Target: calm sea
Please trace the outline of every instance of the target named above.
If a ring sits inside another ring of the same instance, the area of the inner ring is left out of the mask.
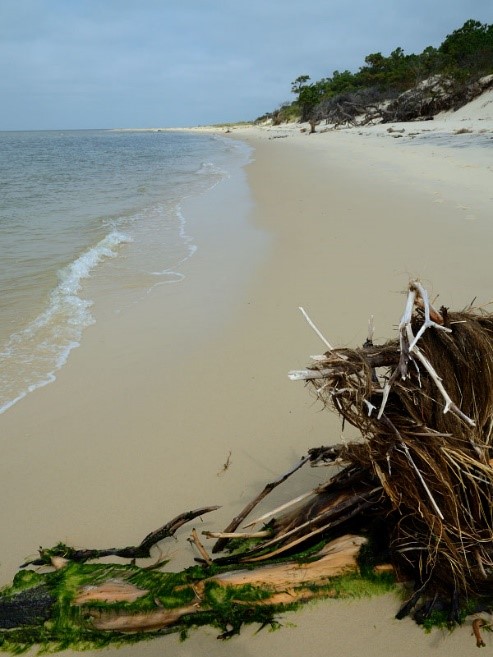
[[[36,132],[0,133],[0,412],[4,412],[31,391],[54,380],[57,370],[64,365],[72,349],[80,344],[84,329],[94,322],[91,299],[84,293],[84,282],[97,271],[104,276],[106,262],[118,260],[119,268],[112,267],[112,285],[131,286],[143,292],[158,284],[178,284],[184,278],[180,266],[193,255],[197,247],[187,229],[187,219],[180,206],[185,198],[202,194],[223,180],[232,169],[248,161],[249,151],[245,145],[213,134],[158,131],[52,131]]]

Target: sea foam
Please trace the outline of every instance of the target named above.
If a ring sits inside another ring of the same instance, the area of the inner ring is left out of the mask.
[[[64,365],[72,349],[79,346],[83,330],[94,322],[90,309],[92,301],[79,296],[82,280],[88,278],[93,270],[105,259],[117,257],[120,246],[133,240],[123,232],[114,230],[95,245],[84,252],[75,260],[58,272],[58,285],[51,291],[47,308],[26,327],[12,335],[0,354],[0,380],[2,391],[0,402],[0,413],[4,412],[30,392],[55,380],[55,372]],[[22,384],[28,377],[32,381],[27,387],[23,388]]]

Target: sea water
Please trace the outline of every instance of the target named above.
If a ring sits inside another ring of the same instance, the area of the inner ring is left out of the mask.
[[[66,362],[72,349],[80,345],[85,328],[95,321],[91,299],[85,292],[85,284],[96,271],[104,280],[105,270],[111,277],[109,287],[127,289],[140,296],[158,285],[179,285],[184,276],[183,265],[199,247],[187,229],[187,219],[182,210],[183,199],[205,193],[227,177],[233,168],[245,164],[249,157],[248,146],[214,134],[164,131],[48,131],[44,132],[0,132],[0,412],[4,412],[31,391],[54,380],[57,372]]]

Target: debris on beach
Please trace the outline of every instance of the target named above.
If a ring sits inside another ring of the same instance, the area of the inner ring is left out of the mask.
[[[331,124],[335,128],[343,126],[353,126],[358,127],[383,123],[396,123],[433,120],[440,112],[455,111],[493,88],[493,74],[486,75],[466,84],[446,75],[438,74],[423,80],[414,86],[402,92],[393,94],[375,87],[357,89],[325,98],[314,108],[309,118],[311,122]]]
[[[307,368],[290,372],[290,379],[304,381],[323,404],[360,432],[359,440],[312,448],[291,470],[268,484],[223,531],[202,533],[216,541],[210,551],[193,529],[190,540],[197,553],[194,565],[180,572],[163,571],[164,561],[140,568],[134,561],[150,557],[155,546],[192,520],[218,507],[204,507],[182,514],[131,547],[85,550],[62,545],[40,550],[37,558],[24,564],[11,586],[0,592],[0,648],[14,653],[37,644],[50,650],[101,647],[179,631],[184,637],[191,628],[202,625],[216,626],[222,639],[232,637],[247,623],[276,627],[279,615],[315,598],[372,595],[398,588],[405,596],[405,604],[396,604],[396,618],[411,617],[426,628],[470,624],[478,646],[484,646],[481,630],[490,626],[480,613],[493,606],[493,315],[471,306],[459,312],[434,307],[420,281],[411,281],[396,339],[375,345],[372,327],[362,348],[333,348],[305,312],[305,317],[323,341],[327,351],[313,359]],[[251,520],[252,511],[275,489],[305,465],[329,467],[331,475],[320,485]],[[99,562],[102,557],[118,557],[131,563]],[[231,452],[223,467],[229,467]]]

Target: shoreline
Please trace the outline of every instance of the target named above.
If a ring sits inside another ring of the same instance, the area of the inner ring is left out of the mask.
[[[368,316],[375,316],[376,339],[391,337],[404,308],[402,292],[411,276],[421,276],[445,305],[465,307],[475,294],[482,303],[490,300],[489,246],[492,239],[490,169],[468,167],[448,151],[418,150],[392,139],[378,139],[344,131],[310,136],[295,131],[287,139],[269,140],[270,131],[243,127],[230,134],[255,148],[253,160],[245,169],[254,204],[240,185],[218,185],[207,198],[195,199],[187,205],[195,236],[205,244],[188,263],[187,286],[170,291],[157,290],[117,320],[108,312],[90,329],[55,383],[30,395],[2,417],[8,442],[3,448],[2,479],[10,501],[2,513],[6,552],[0,556],[2,582],[7,583],[28,549],[61,541],[86,547],[132,543],[180,512],[204,503],[224,505],[202,522],[199,529],[220,529],[269,481],[289,469],[308,448],[341,440],[339,419],[315,405],[303,385],[288,381],[287,371],[302,366],[324,347],[297,310],[302,305],[332,344],[359,344],[365,340]],[[138,645],[139,654],[155,657],[164,650],[170,655],[271,655],[325,654],[328,645],[341,656],[365,653],[377,657],[392,636],[393,652],[404,657],[421,652],[450,657],[475,648],[467,627],[449,636],[437,631],[427,635],[412,622],[393,620],[399,603],[392,595],[369,601],[324,601],[282,619],[297,626],[270,633],[248,628],[230,642],[216,642],[214,629],[195,630],[184,644],[175,637],[158,638]],[[319,469],[302,472],[268,499],[268,508],[316,484],[328,474]],[[186,526],[176,542],[163,543],[173,570],[193,564],[193,554],[185,542],[192,527]],[[207,258],[212,284],[200,279],[199,258]],[[212,219],[220,241],[207,240],[209,225],[200,220],[205,215]],[[246,211],[238,226],[229,226],[230,214]],[[135,654],[135,646],[117,650],[121,657]],[[230,451],[232,463],[226,472],[218,474]],[[104,307],[104,294],[95,303]]]

